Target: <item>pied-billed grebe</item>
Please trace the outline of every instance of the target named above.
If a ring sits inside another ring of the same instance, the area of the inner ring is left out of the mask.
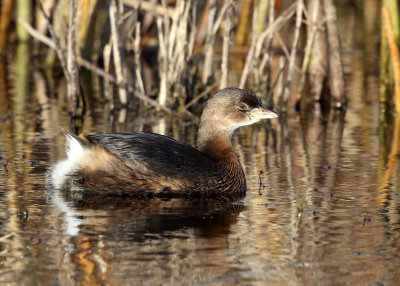
[[[209,194],[236,195],[246,193],[246,179],[240,163],[232,148],[231,139],[233,132],[239,127],[252,124],[262,119],[278,117],[276,113],[263,107],[259,98],[252,92],[235,88],[227,88],[218,92],[207,102],[201,117],[197,141],[197,149],[163,135],[148,133],[117,133],[74,136],[68,134],[67,158],[58,162],[52,167],[49,178],[51,183],[57,190],[71,184],[80,186],[79,190],[87,194],[116,194],[127,195],[150,194],[163,196],[186,195],[196,194],[205,195]]]

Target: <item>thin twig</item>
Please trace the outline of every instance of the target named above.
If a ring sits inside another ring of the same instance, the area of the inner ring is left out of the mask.
[[[288,8],[270,25],[268,25],[268,28],[262,33],[258,36],[258,40],[256,48],[256,57],[259,57],[262,47],[267,36],[268,36],[275,33],[281,29],[288,21],[293,15],[295,12],[296,3],[294,3]]]
[[[222,7],[218,16],[215,22],[214,23],[212,30],[212,34],[214,38],[216,34],[217,33],[220,26],[222,22],[223,18],[225,14],[231,6],[232,6],[233,2],[232,0],[227,0],[226,2],[225,0],[223,7]]]
[[[282,50],[284,54],[288,61],[290,58],[290,53],[284,41],[281,36],[280,36],[278,32],[276,35],[276,39],[277,39]]]
[[[214,83],[198,95],[194,98],[188,103],[184,106],[184,110],[185,108],[186,110],[191,106],[198,101],[203,97],[206,95],[212,90],[218,86],[218,82],[216,82]]]
[[[266,38],[274,34],[283,27],[296,11],[295,9],[296,5],[292,4],[289,8],[284,11],[277,19],[269,24],[267,29],[259,35],[255,31],[253,35],[253,40],[248,54],[243,72],[241,78],[239,86],[240,88],[244,88],[249,72],[254,60],[258,61]],[[258,76],[257,72],[255,75]]]
[[[53,49],[56,50],[56,45],[54,41],[36,30],[25,21],[21,18],[18,18],[18,22],[24,27],[31,36],[37,39],[41,42]]]

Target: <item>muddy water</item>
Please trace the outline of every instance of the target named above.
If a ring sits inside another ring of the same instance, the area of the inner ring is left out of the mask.
[[[76,284],[101,285],[377,285],[397,285],[400,280],[400,159],[393,154],[396,131],[392,114],[380,125],[376,63],[370,55],[352,54],[345,57],[349,109],[346,113],[334,112],[324,115],[316,105],[300,113],[289,112],[287,117],[242,128],[232,139],[247,176],[248,190],[246,197],[232,201],[93,198],[80,204],[45,186],[45,173],[50,164],[63,157],[65,140],[61,132],[69,127],[64,82],[53,80],[34,65],[28,65],[27,48],[20,47],[13,59],[0,63],[0,274],[0,283],[8,285],[72,285]],[[142,130],[163,133],[190,144],[194,144],[196,129],[195,124],[149,115],[145,117],[134,112],[128,113],[127,123],[118,123],[118,114],[110,114],[108,105],[99,99],[91,101],[83,130],[89,132],[130,131]],[[94,77],[89,77],[89,81],[99,81]],[[11,161],[3,168],[6,159]]]

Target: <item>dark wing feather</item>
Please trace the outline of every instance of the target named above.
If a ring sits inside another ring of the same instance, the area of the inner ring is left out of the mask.
[[[84,136],[89,142],[100,145],[123,160],[139,162],[154,172],[173,178],[187,178],[195,184],[202,184],[206,181],[211,181],[215,180],[225,174],[226,170],[204,154],[189,145],[180,142],[166,136],[152,133],[141,133],[119,133],[88,135]],[[215,184],[221,183],[216,181]]]

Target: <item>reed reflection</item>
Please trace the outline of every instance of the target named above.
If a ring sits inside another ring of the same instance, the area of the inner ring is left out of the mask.
[[[73,249],[68,250],[71,261],[81,273],[77,278],[84,281],[111,282],[117,283],[116,273],[140,273],[140,277],[149,276],[149,280],[157,283],[168,277],[177,281],[184,281],[189,282],[193,278],[183,276],[186,270],[197,265],[210,264],[220,265],[224,268],[229,265],[226,257],[222,257],[218,260],[208,261],[210,252],[217,252],[227,248],[227,238],[231,231],[231,227],[237,223],[238,216],[244,207],[242,202],[235,199],[203,200],[199,199],[179,198],[164,199],[158,198],[126,198],[107,196],[92,196],[83,198],[79,201],[72,201],[65,198],[63,194],[55,191],[48,191],[49,198],[64,215],[64,234],[69,236],[70,243],[77,246]],[[162,270],[155,273],[151,267],[142,268],[142,264],[151,260],[154,267]],[[113,269],[111,278],[108,270]],[[132,281],[138,282],[132,275]],[[208,267],[202,266],[203,270]],[[210,273],[215,270],[210,269]]]

